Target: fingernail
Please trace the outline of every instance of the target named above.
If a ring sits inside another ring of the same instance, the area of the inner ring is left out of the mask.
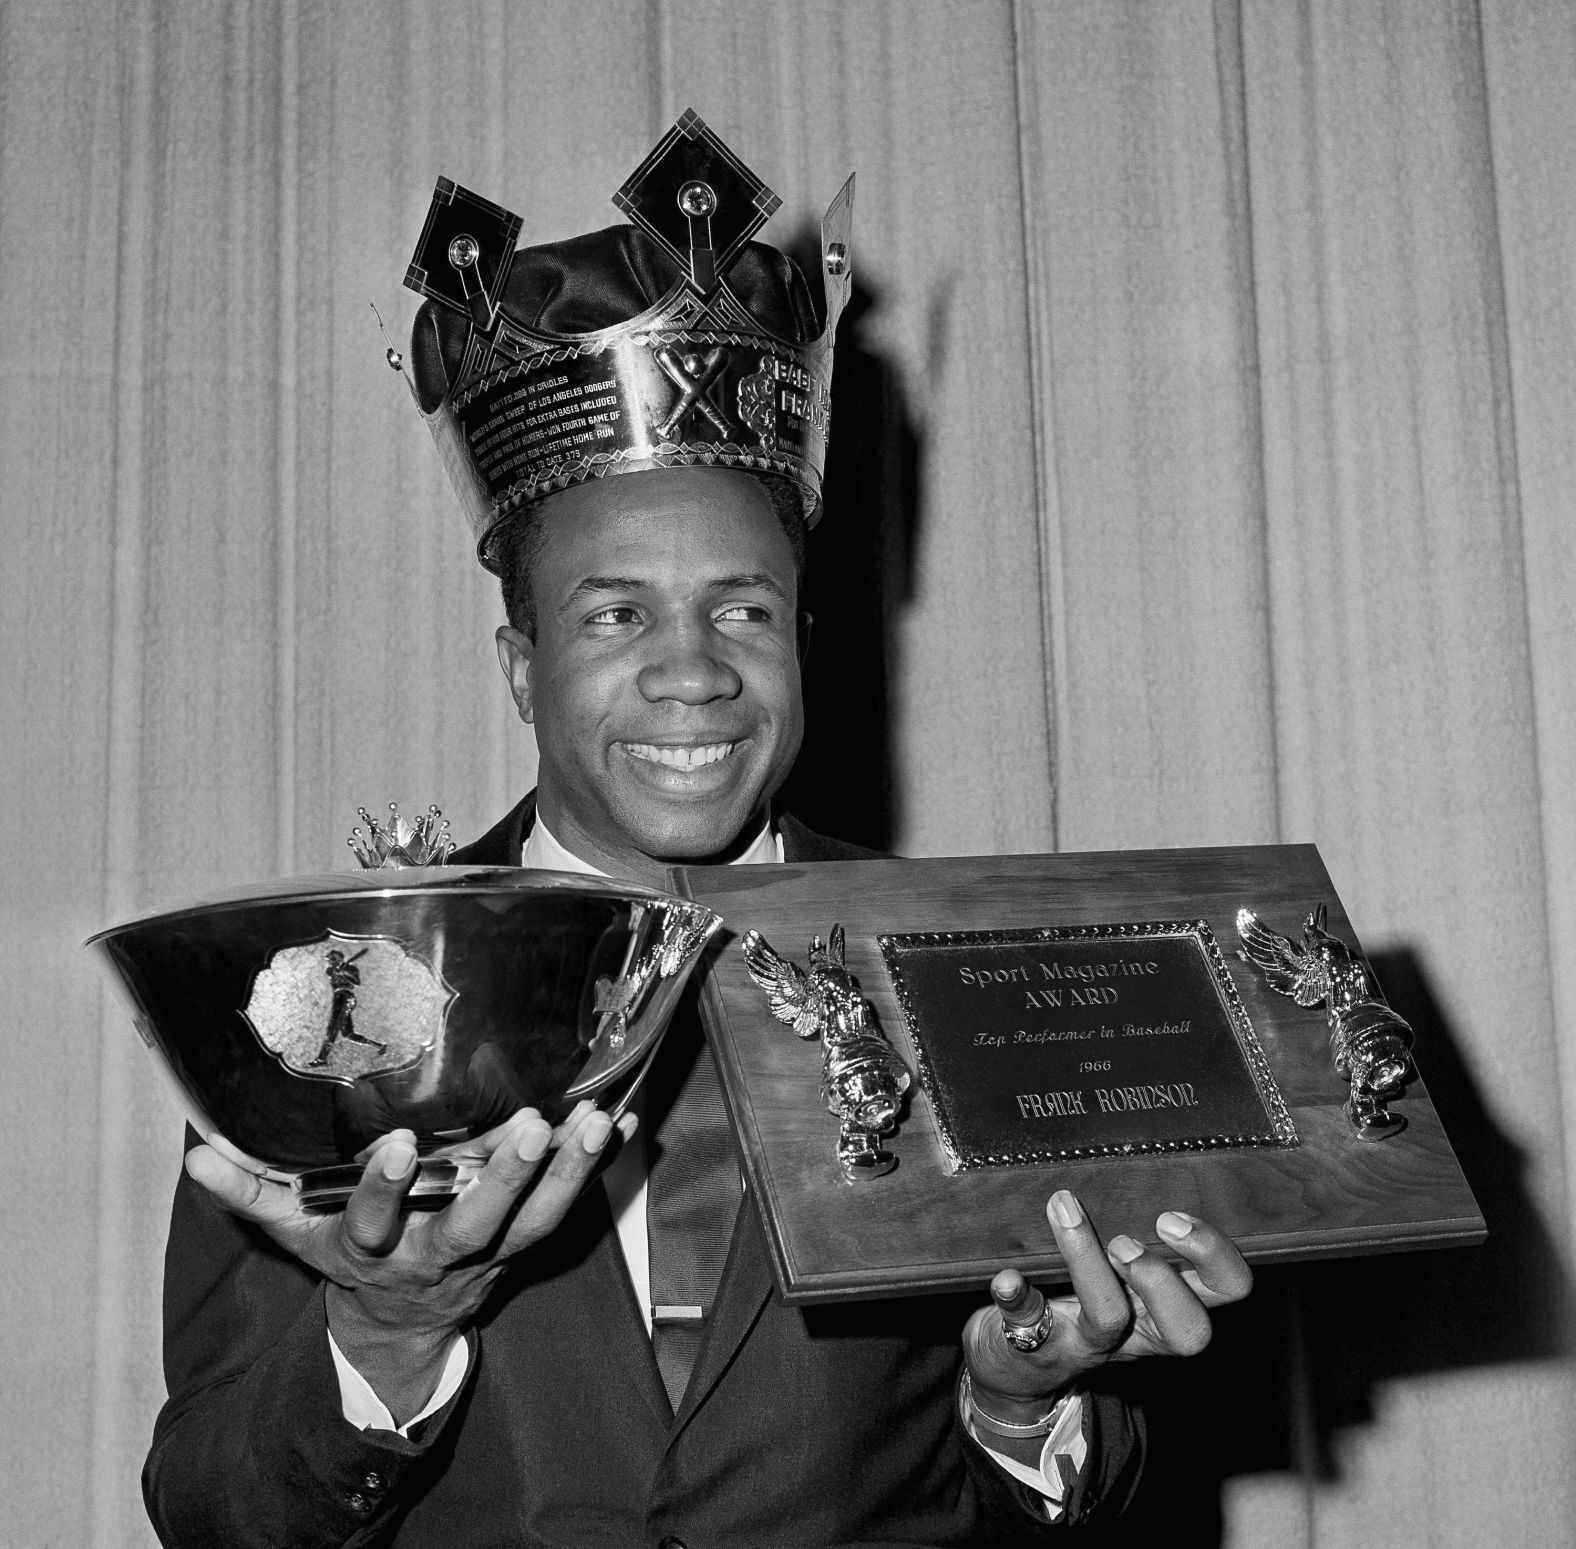
[[[1130,1264],[1143,1254],[1144,1249],[1137,1241],[1125,1235],[1119,1235],[1111,1239],[1107,1249],[1109,1255],[1124,1264]]]
[[[384,1147],[381,1161],[382,1173],[386,1180],[393,1182],[402,1181],[410,1171],[416,1160],[415,1148],[403,1141],[392,1141]]]
[[[1016,1270],[1003,1270],[993,1278],[990,1288],[992,1296],[1003,1311],[1016,1312],[1031,1295],[1033,1288]]]
[[[605,1147],[612,1133],[613,1125],[605,1114],[596,1113],[587,1119],[582,1129],[582,1144],[586,1154],[597,1154]]]
[[[1084,1222],[1084,1215],[1076,1198],[1068,1190],[1057,1190],[1051,1197],[1050,1205],[1056,1223],[1065,1228],[1075,1228]]]
[[[518,1138],[516,1147],[518,1156],[523,1160],[529,1162],[539,1161],[548,1148],[551,1139],[552,1131],[547,1125],[539,1121],[525,1127]]]
[[[1195,1223],[1193,1218],[1181,1212],[1169,1211],[1159,1215],[1156,1223],[1158,1231],[1169,1238],[1179,1239],[1184,1238],[1192,1232]]]

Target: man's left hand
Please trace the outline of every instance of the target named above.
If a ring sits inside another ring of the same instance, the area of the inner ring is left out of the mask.
[[[979,1309],[967,1322],[963,1343],[971,1381],[981,1406],[1001,1420],[1023,1424],[1044,1414],[1049,1398],[1103,1364],[1160,1355],[1185,1356],[1203,1351],[1211,1336],[1210,1308],[1244,1299],[1252,1287],[1252,1272],[1229,1237],[1199,1218],[1169,1210],[1155,1223],[1159,1235],[1187,1264],[1181,1271],[1128,1236],[1117,1236],[1104,1245],[1074,1196],[1064,1189],[1051,1196],[1046,1212],[1072,1282],[1071,1294],[1048,1300],[1052,1323],[1044,1342],[1032,1352],[1019,1349],[1008,1340],[1003,1315],[1022,1305],[1027,1287],[1017,1270],[1003,1269],[992,1282],[993,1305]]]

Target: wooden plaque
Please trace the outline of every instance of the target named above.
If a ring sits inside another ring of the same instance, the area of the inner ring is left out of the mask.
[[[752,1190],[760,1203],[780,1289],[789,1302],[808,1303],[981,1287],[1006,1263],[1047,1284],[1067,1279],[1043,1210],[1051,1191],[1072,1188],[1105,1238],[1122,1231],[1171,1258],[1153,1223],[1166,1208],[1197,1213],[1229,1232],[1251,1261],[1279,1261],[1476,1243],[1486,1227],[1417,1071],[1393,1108],[1408,1120],[1401,1133],[1376,1142],[1357,1139],[1342,1111],[1348,1085],[1332,1069],[1325,1016],[1273,992],[1257,970],[1235,958],[1237,909],[1254,908],[1272,928],[1296,937],[1314,905],[1328,904],[1330,931],[1362,950],[1314,845],[674,869],[674,889],[720,912],[727,923],[711,945],[700,1001]],[[854,1184],[844,1182],[834,1154],[838,1127],[820,1100],[821,1049],[775,1019],[745,967],[738,941],[757,928],[778,951],[804,966],[811,937],[844,926],[847,962],[889,1039],[913,1071],[921,1061],[880,943],[982,932],[986,938],[1200,920],[1217,941],[1236,995],[1296,1138],[1263,1143],[1200,1144],[1104,1149],[1110,1154],[965,1166],[923,1083],[914,1082],[899,1132],[885,1143],[899,1161],[893,1173]]]

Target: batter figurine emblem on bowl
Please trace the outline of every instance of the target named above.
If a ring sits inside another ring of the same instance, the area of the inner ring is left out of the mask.
[[[330,931],[316,941],[277,949],[255,979],[243,1015],[264,1046],[294,1075],[353,1084],[358,1079],[399,1070],[415,1063],[442,1035],[446,1014],[457,993],[437,973],[396,941],[381,937],[358,938]]]

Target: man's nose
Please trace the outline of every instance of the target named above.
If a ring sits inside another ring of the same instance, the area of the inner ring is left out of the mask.
[[[710,631],[691,625],[661,631],[652,641],[652,652],[636,677],[640,692],[649,703],[670,700],[689,705],[736,697],[742,691],[742,679],[726,656],[726,641]]]

